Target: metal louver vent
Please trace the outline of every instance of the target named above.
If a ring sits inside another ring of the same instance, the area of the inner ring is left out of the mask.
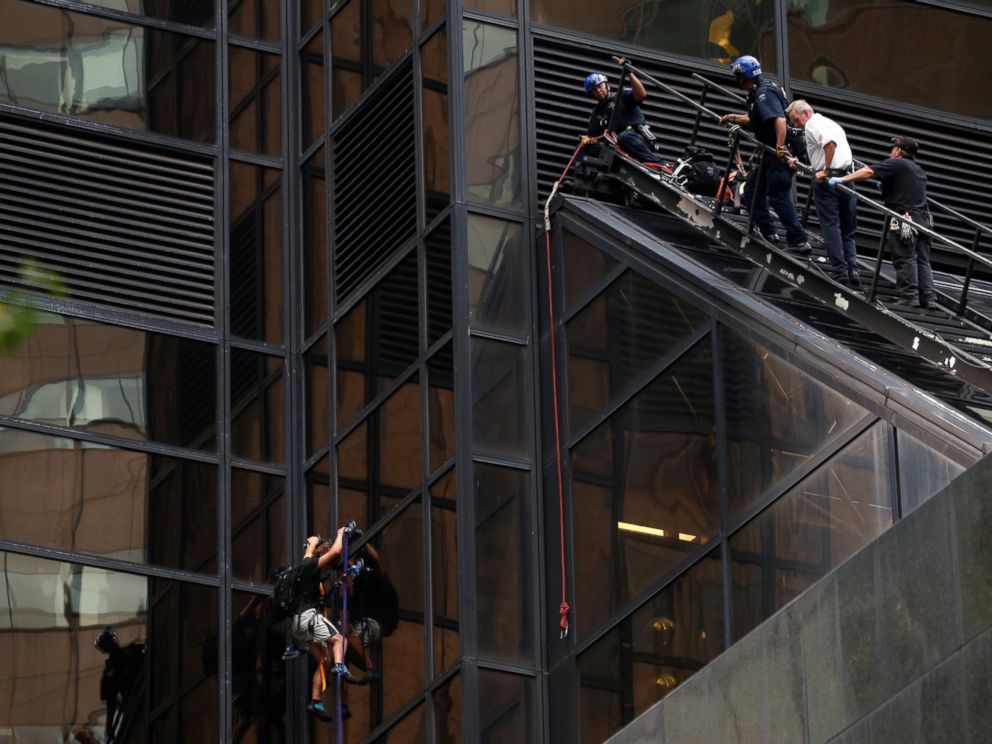
[[[793,97],[807,97],[815,108],[841,123],[847,132],[856,158],[874,163],[888,155],[888,138],[895,133],[909,134],[921,143],[920,163],[928,172],[930,196],[984,224],[992,225],[992,201],[984,197],[992,191],[992,140],[987,133],[941,121],[937,113],[930,119],[914,118],[846,98],[843,91],[835,93],[793,82]],[[535,80],[535,99],[538,185],[542,202],[578,144],[578,136],[585,132],[592,104],[582,89],[583,76],[590,70],[601,70],[608,74],[614,87],[619,79],[618,67],[609,59],[615,48],[567,42],[534,35],[535,68],[542,72]],[[663,157],[678,158],[688,141],[695,121],[695,109],[664,92],[650,89],[643,106],[648,121],[663,144]],[[639,68],[697,101],[703,84],[690,75],[697,70],[690,64],[660,63],[650,59],[646,51],[635,60]],[[706,118],[701,124],[696,144],[712,151],[719,163],[725,161],[727,131]],[[938,231],[970,247],[975,232],[938,210],[934,214]],[[870,245],[876,245],[882,220],[865,208],[859,211],[859,238]],[[707,105],[718,112],[743,110],[718,92],[710,92]],[[808,188],[804,179],[799,179],[799,204],[803,203]],[[992,249],[992,239],[986,237],[981,244],[984,250]],[[873,186],[866,185],[865,195],[878,196]],[[729,84],[729,77],[714,82]]]
[[[370,278],[403,243],[417,233],[417,200],[415,155],[416,137],[414,101],[414,83],[412,61],[408,61],[392,73],[371,96],[367,97],[333,134],[333,235],[335,295],[338,303]]]
[[[18,285],[18,265],[27,257],[59,273],[72,299],[164,318],[212,326],[214,322],[214,179],[212,163],[127,142],[7,117],[0,118],[0,284]]]

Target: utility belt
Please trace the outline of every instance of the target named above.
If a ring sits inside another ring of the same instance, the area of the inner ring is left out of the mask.
[[[853,165],[842,168],[832,168],[827,170],[828,176],[835,176],[839,177],[853,173]]]
[[[625,131],[630,130],[638,133],[647,141],[649,145],[653,145],[657,138],[650,129],[649,125],[645,124],[630,124],[625,127]]]

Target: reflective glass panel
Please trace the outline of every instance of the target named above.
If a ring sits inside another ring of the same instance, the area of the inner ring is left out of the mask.
[[[357,305],[335,326],[335,339],[338,373],[336,383],[339,426],[344,426],[363,408],[388,387],[417,360],[419,352],[419,333],[417,255],[413,251],[395,268]]]
[[[388,67],[410,49],[412,37],[412,18],[413,4],[407,0],[369,0],[371,8],[372,44],[372,64],[381,70]]]
[[[573,434],[601,415],[604,409],[660,362],[678,343],[709,322],[710,317],[688,302],[669,292],[654,282],[632,271],[628,271],[569,321],[566,327],[568,347],[568,397],[570,409],[570,429]]]
[[[452,343],[448,342],[428,362],[428,377],[429,381],[428,400],[430,467],[432,473],[455,455],[454,389]]]
[[[897,435],[897,445],[899,468],[899,483],[902,514],[906,515],[941,490],[965,470],[963,466],[934,450],[899,429]]]
[[[0,538],[49,547],[174,568],[215,571],[217,539],[217,473],[215,465],[181,460],[7,428],[0,429],[0,481],[4,495],[0,500]]]
[[[449,135],[448,90],[448,63],[446,30],[442,28],[421,46],[422,102],[425,206],[428,223],[447,205],[450,198]]]
[[[527,335],[529,325],[527,312],[530,304],[529,259],[522,224],[468,214],[468,262],[469,320],[472,327],[489,329],[512,334]]]
[[[256,39],[278,42],[280,38],[280,4],[270,2],[270,0],[228,0],[228,29],[229,33]]]
[[[485,669],[479,669],[479,719],[481,744],[502,744],[506,742],[528,742],[537,741],[534,678]]]
[[[214,140],[215,80],[214,42],[20,0],[6,0],[0,29],[0,56],[3,60],[3,74],[0,78],[0,102],[73,116],[108,125],[149,131],[201,141]],[[203,10],[197,5],[196,16]]]
[[[761,58],[765,72],[775,72],[775,3],[764,0],[717,0],[701,3],[697,0],[667,0],[663,2],[644,2],[640,0],[620,0],[608,3],[577,3],[570,0],[530,0],[532,21],[566,28],[635,45],[722,62],[729,62],[742,54],[751,54]]]
[[[231,45],[229,49],[229,69],[230,143],[233,148],[276,156],[281,154],[280,56]]]
[[[565,296],[564,309],[570,312],[581,299],[614,270],[619,263],[606,253],[572,232],[562,230],[563,242],[563,255],[560,268],[564,274],[564,292]]]
[[[281,657],[285,646],[285,633],[279,624],[274,624],[268,614],[269,596],[234,591],[232,595],[231,672],[230,692],[232,708],[232,742],[255,742],[259,744],[279,744],[286,741],[286,675],[291,666],[282,661]]]
[[[832,0],[828,2],[804,2],[791,4],[788,20],[790,74],[798,79],[964,115],[992,119],[992,99],[986,95],[976,95],[975,81],[965,70],[992,70],[992,19],[954,10],[936,7],[931,3],[902,0]]]
[[[452,273],[450,219],[445,219],[437,225],[424,242],[427,265],[426,277],[427,285],[428,339],[428,346],[432,345],[452,328]]]
[[[322,0],[299,0],[300,12],[300,33],[302,37],[313,28],[313,26],[322,21],[325,4]]]
[[[686,558],[715,534],[718,527],[718,494],[712,361],[708,338],[704,339],[580,442],[572,451],[576,612],[580,637],[585,637],[627,603]]]
[[[11,742],[83,742],[126,741],[156,742],[165,729],[176,735],[173,741],[217,741],[219,736],[217,709],[217,596],[215,588],[139,576],[0,552],[0,626],[4,663],[0,665],[0,721]]]
[[[579,689],[579,718],[582,741],[604,741],[620,728],[629,723],[723,651],[723,602],[720,552],[710,554],[615,627],[578,658]]]
[[[868,414],[864,408],[818,381],[778,355],[721,327],[721,354],[726,416],[729,501],[732,515],[740,513],[839,437],[844,436],[852,425]]]
[[[229,302],[230,330],[236,336],[279,344],[283,339],[283,221],[280,171],[231,160],[229,165],[230,221],[230,297]]]
[[[42,314],[30,337],[17,348],[5,353],[0,381],[0,413],[28,420],[134,439],[202,449],[214,448],[216,413],[216,349],[212,344],[51,314]]]
[[[463,24],[465,99],[466,176],[469,202],[519,210],[522,202],[522,174],[519,113],[518,67],[515,30],[467,20]]]
[[[533,623],[533,599],[531,595],[533,565],[530,547],[532,530],[530,476],[528,472],[479,463],[474,464],[474,488],[476,528],[476,577],[478,640],[480,657],[519,663],[533,663],[534,641],[531,630]]]
[[[306,421],[307,453],[312,454],[327,443],[330,437],[329,382],[328,340],[326,335],[322,335],[319,339],[304,355],[304,363],[306,371]]]
[[[362,3],[358,0],[351,0],[339,8],[331,20],[332,88],[332,114],[335,119],[348,109],[358,100],[365,86],[362,73]]]
[[[267,462],[282,463],[284,455],[285,423],[284,419],[285,399],[284,362],[282,358],[234,348],[230,356],[230,372],[232,417],[231,428],[231,451],[233,455]]]
[[[285,478],[237,469],[231,469],[231,517],[232,521],[231,554],[232,571],[236,577],[263,584],[272,581],[274,572],[296,556],[287,554],[284,536],[285,522]]]
[[[437,732],[437,741],[447,744],[461,744],[462,740],[461,729],[461,677],[456,675],[434,693],[435,721]]]
[[[302,168],[303,173],[302,196],[305,310],[305,332],[308,337],[328,320],[328,262],[326,219],[326,189],[324,167],[324,150],[322,146]]]
[[[516,0],[465,0],[464,4],[466,8],[476,10],[507,16],[516,17]]]
[[[730,538],[733,603],[733,636],[738,639],[797,596],[854,553],[891,526],[893,518],[891,427],[879,421]]]
[[[521,459],[530,459],[533,424],[530,406],[530,376],[526,367],[527,347],[477,338],[472,338],[472,403],[473,447],[475,451]]]
[[[331,535],[333,531],[331,521],[330,468],[330,455],[321,458],[305,475],[307,490],[307,530],[309,534]],[[369,524],[364,514],[358,514],[354,511],[345,507],[345,492],[342,488],[341,497],[342,501],[341,514],[356,514],[355,519],[362,525]],[[295,552],[291,548],[289,557],[295,559]]]
[[[185,24],[212,28],[214,24],[214,0],[206,0],[195,2],[183,0],[78,0],[75,4],[86,4],[139,15]]]
[[[320,32],[314,36],[301,53],[301,103],[302,107],[301,128],[301,149],[306,149],[312,143],[323,136],[325,127],[325,97],[324,56],[324,34]]]
[[[432,521],[431,526],[432,549],[431,554],[433,606],[434,673],[439,675],[458,661],[460,656],[459,639],[457,510],[455,472],[453,468],[430,488]]]
[[[445,9],[445,0],[421,0],[420,9],[421,7],[421,26],[422,30],[427,28],[433,23],[443,16]]]

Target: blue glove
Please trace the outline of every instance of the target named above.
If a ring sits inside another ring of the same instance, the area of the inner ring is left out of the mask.
[[[831,177],[826,181],[830,187],[835,188],[838,184],[842,183],[842,177]]]

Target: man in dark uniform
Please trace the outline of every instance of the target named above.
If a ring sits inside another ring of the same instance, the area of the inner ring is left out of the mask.
[[[812,250],[806,233],[798,218],[792,195],[792,171],[784,160],[792,156],[786,145],[788,130],[785,110],[786,100],[777,85],[763,77],[760,62],[752,56],[744,55],[733,62],[732,69],[737,86],[747,92],[747,114],[727,114],[720,119],[722,124],[734,124],[750,127],[759,141],[775,150],[775,155],[764,151],[759,167],[754,170],[745,185],[745,200],[754,215],[754,221],[761,235],[774,243],[778,239],[768,206],[774,210],[785,229],[788,249],[804,255]]]
[[[662,159],[653,151],[648,140],[650,134],[640,103],[646,98],[646,89],[633,72],[628,72],[629,87],[625,87],[618,93],[611,93],[605,74],[596,72],[588,75],[584,82],[586,93],[598,102],[591,113],[586,136],[593,137],[600,136],[610,126],[612,117],[613,131],[617,132],[617,141],[621,148],[633,158],[643,163],[663,163]],[[626,62],[621,57],[620,64]]]
[[[899,213],[922,226],[932,229],[933,222],[927,205],[926,174],[915,160],[919,145],[909,137],[892,137],[889,158],[873,165],[865,166],[846,176],[829,178],[830,186],[875,178],[880,181],[883,203],[889,209]],[[931,237],[898,220],[892,219],[889,224],[891,248],[896,275],[897,304],[926,308],[933,300],[935,291],[930,263]]]

